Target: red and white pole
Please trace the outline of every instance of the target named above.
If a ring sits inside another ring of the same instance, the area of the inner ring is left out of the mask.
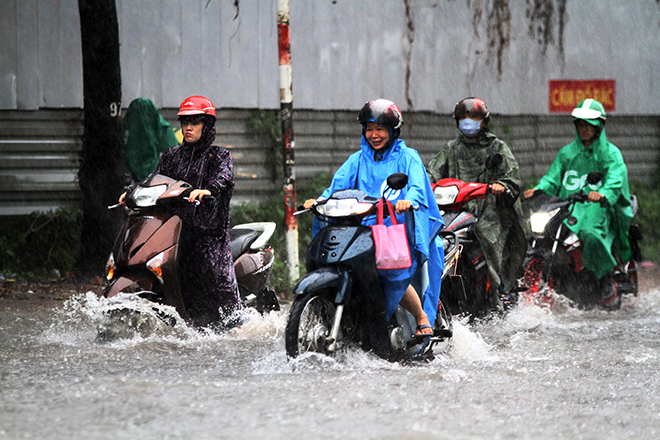
[[[289,0],[278,0],[277,22],[278,32],[279,62],[280,98],[281,107],[280,114],[283,144],[284,188],[285,219],[286,231],[285,238],[287,250],[287,260],[289,268],[289,277],[291,282],[295,282],[299,277],[298,235],[297,222],[293,214],[296,208],[294,142],[292,118],[292,76],[290,42],[289,21]]]

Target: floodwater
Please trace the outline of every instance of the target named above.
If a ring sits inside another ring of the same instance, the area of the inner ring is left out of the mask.
[[[455,320],[455,337],[450,351],[431,362],[406,365],[385,362],[359,351],[349,352],[341,362],[318,355],[305,356],[293,363],[286,360],[283,338],[286,312],[250,317],[242,328],[226,334],[194,331],[182,325],[142,333],[132,327],[108,341],[98,341],[99,327],[103,327],[101,310],[113,307],[91,293],[64,301],[0,299],[0,439],[245,439],[660,439],[660,288],[645,286],[638,297],[627,298],[622,309],[611,313],[599,310],[583,311],[564,306],[552,311],[533,306],[518,306],[505,317],[475,324]]]

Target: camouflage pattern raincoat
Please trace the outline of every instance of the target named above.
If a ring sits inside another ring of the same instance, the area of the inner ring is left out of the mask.
[[[501,308],[502,304],[498,292],[512,289],[521,275],[523,262],[527,247],[526,227],[519,198],[521,182],[518,171],[519,167],[509,147],[492,133],[486,132],[473,142],[465,142],[463,134],[449,142],[428,165],[427,173],[432,183],[444,178],[456,178],[466,182],[499,183],[509,190],[510,194],[504,193],[497,196],[490,194],[484,199],[470,201],[464,206],[464,210],[473,214],[478,218],[476,229],[487,263],[493,288],[491,300],[492,307]],[[497,169],[487,171],[485,165],[487,158],[496,153],[502,154],[503,160]]]

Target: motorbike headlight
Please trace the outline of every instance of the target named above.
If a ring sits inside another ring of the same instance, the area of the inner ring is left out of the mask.
[[[373,205],[372,203],[361,203],[356,200],[358,199],[330,199],[324,204],[319,205],[315,208],[320,214],[329,217],[344,217],[346,216],[363,214],[369,211]]]
[[[530,217],[530,224],[532,232],[539,234],[543,233],[546,225],[559,211],[560,207],[553,210],[548,212],[539,212],[533,213]]]
[[[146,207],[155,205],[157,200],[167,189],[167,185],[158,185],[151,187],[139,187],[134,191],[133,197],[135,204],[139,207]]]
[[[147,268],[163,283],[163,277],[162,279],[163,273],[162,267],[164,260],[164,252],[162,252],[150,259],[146,264]]]
[[[111,281],[114,277],[114,276],[116,269],[114,258],[113,254],[111,253],[107,261],[105,268],[105,273],[107,281]]]
[[[459,191],[458,187],[454,185],[450,186],[442,187],[440,186],[436,187],[434,191],[435,200],[438,205],[450,205],[455,203],[458,195]]]

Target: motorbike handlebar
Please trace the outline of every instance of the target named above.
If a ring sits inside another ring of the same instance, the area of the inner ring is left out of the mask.
[[[500,194],[494,194],[492,195],[498,196],[503,194],[506,195],[512,199],[514,199],[514,197],[510,189],[503,185],[502,186],[504,187],[504,191]],[[488,190],[486,190],[488,194],[492,194],[492,184],[488,184],[487,189]]]
[[[581,191],[572,194],[567,197],[567,201],[580,202],[585,202],[588,200],[588,196],[583,190],[579,190]]]
[[[201,198],[201,200],[214,200],[215,198],[214,196],[210,195],[203,195]],[[202,202],[198,199],[194,201],[195,205],[198,205]],[[188,201],[189,201],[189,197],[183,197],[183,200]]]

